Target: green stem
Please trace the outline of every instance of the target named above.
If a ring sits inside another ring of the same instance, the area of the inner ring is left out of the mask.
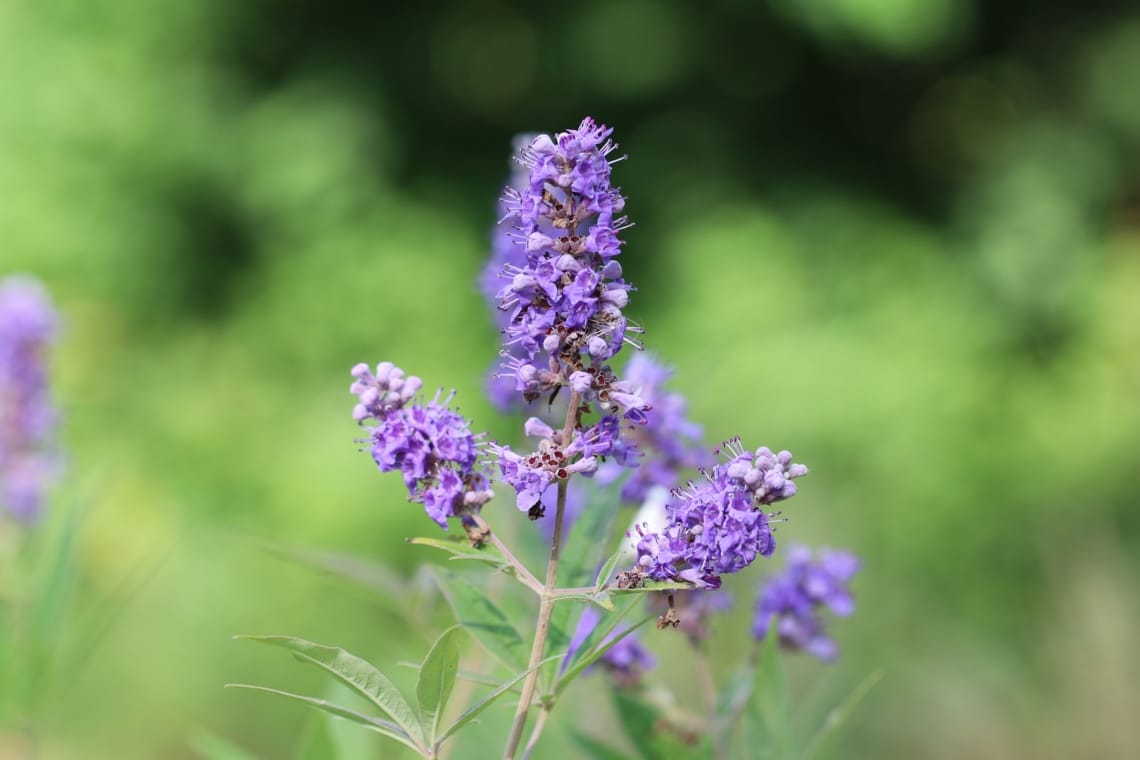
[[[540,607],[528,667],[532,670],[523,683],[519,702],[503,756],[505,760],[513,760],[518,750],[539,676],[539,671],[536,667],[543,657],[556,597],[557,573],[562,545],[562,533],[566,501],[567,480],[560,480],[558,484],[557,501],[553,535],[543,591],[540,596]],[[571,391],[566,419],[562,432],[562,446],[568,446],[577,423],[580,400],[579,393]]]
[[[530,760],[533,751],[541,735],[553,705],[544,703],[540,710],[539,715],[533,728],[524,750],[522,760]]]
[[[511,551],[505,543],[501,541],[484,518],[479,514],[473,514],[473,518],[477,526],[486,533],[489,541],[503,556],[515,571],[519,580],[534,592],[541,596],[544,592],[544,586],[530,570]]]

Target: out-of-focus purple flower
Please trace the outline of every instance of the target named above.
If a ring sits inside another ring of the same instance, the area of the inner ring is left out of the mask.
[[[527,249],[509,225],[496,224],[493,230],[491,244],[491,253],[478,279],[478,285],[494,315],[496,325],[501,331],[509,325],[510,313],[499,308],[498,294],[504,284],[502,273],[506,270],[524,267],[527,262]],[[523,396],[515,390],[515,378],[500,372],[501,358],[493,363],[488,375],[486,385],[488,398],[496,409],[506,412],[524,405]],[[529,169],[521,163],[511,160],[512,169],[507,188],[517,193],[527,186],[529,179]],[[523,134],[515,137],[513,141],[515,155],[535,139],[535,134]],[[500,199],[497,209],[497,218],[502,219],[511,215],[504,199]],[[515,358],[522,358],[520,349],[512,351],[508,348],[504,353]]]
[[[622,687],[635,685],[647,671],[651,670],[656,664],[656,659],[639,640],[636,631],[625,636],[600,657],[598,662],[611,676],[617,685]],[[583,611],[571,639],[561,668],[566,669],[574,656],[601,622],[601,613],[592,606],[586,606]],[[615,629],[604,638],[602,644],[612,641],[621,632]]]
[[[775,454],[765,446],[753,452],[743,449],[738,438],[726,443],[724,449],[729,461],[702,472],[703,479],[673,492],[667,507],[667,526],[662,532],[642,531],[637,548],[639,570],[650,578],[661,581],[683,580],[705,588],[719,588],[721,574],[738,572],[753,562],[757,556],[771,556],[775,546],[768,515],[762,508],[796,494],[794,479],[808,473],[805,466],[791,463],[792,455],[785,450]]]
[[[359,424],[373,423],[367,426],[372,457],[381,471],[401,471],[411,501],[423,503],[426,513],[445,530],[448,518],[475,511],[493,496],[486,477],[477,467],[479,436],[472,434],[467,420],[447,407],[455,393],[440,401],[440,392],[428,403],[410,403],[422,387],[420,377],[408,376],[388,361],[377,365],[375,373],[364,363],[354,366],[351,373],[355,379],[350,390],[359,400],[352,415]]]
[[[624,381],[637,388],[641,399],[653,408],[645,414],[646,422],[642,425],[631,425],[624,435],[625,439],[640,452],[641,458],[621,489],[622,501],[631,504],[641,504],[655,485],[671,490],[679,483],[682,472],[706,466],[712,463],[712,458],[700,439],[702,432],[701,427],[686,418],[687,404],[682,394],[665,390],[664,385],[672,375],[672,371],[647,352],[638,352],[632,356],[625,369]],[[598,478],[603,482],[611,482],[624,474],[626,467],[611,461],[600,467]]]
[[[491,254],[484,266],[478,281],[479,288],[496,317],[496,321],[500,327],[505,327],[509,321],[509,313],[498,308],[499,304],[498,294],[503,286],[502,272],[508,267],[524,267],[528,261],[526,247],[508,225],[496,224],[492,231]],[[506,191],[512,194],[522,192],[529,183],[530,169],[513,158],[510,163],[511,169]],[[538,137],[534,134],[519,134],[512,139],[513,152],[516,156]],[[497,219],[504,219],[513,215],[505,198],[500,198],[497,207]]]
[[[504,329],[504,374],[514,378],[516,389],[529,401],[571,383],[585,400],[598,399],[604,411],[617,410],[636,420],[650,407],[629,388],[622,387],[605,364],[625,342],[637,343],[626,335],[641,331],[623,315],[631,286],[624,281],[617,259],[622,242],[617,235],[630,224],[620,215],[626,201],[610,181],[613,151],[618,147],[608,138],[612,131],[586,117],[576,130],[534,137],[519,153],[518,162],[530,171],[525,182],[505,190],[504,202],[513,236],[526,258],[519,262],[515,253],[502,256],[502,285],[497,294],[500,309],[509,314]]]
[[[36,280],[25,276],[12,276],[0,281],[0,507],[19,521],[32,521],[40,514],[46,490],[59,472],[59,462],[54,437],[59,418],[50,398],[45,354],[58,329],[58,316],[45,290]]]
[[[767,635],[774,617],[780,643],[784,648],[808,652],[827,662],[838,657],[838,646],[826,633],[821,611],[825,606],[838,616],[848,616],[854,612],[854,599],[848,584],[860,568],[860,561],[854,554],[843,551],[822,550],[816,558],[808,547],[794,546],[789,549],[786,571],[767,582],[758,599],[752,634],[761,639]]]

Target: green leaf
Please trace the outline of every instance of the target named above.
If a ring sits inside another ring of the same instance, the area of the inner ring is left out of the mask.
[[[439,549],[454,555],[451,559],[456,560],[473,560],[487,563],[494,566],[504,566],[509,564],[500,552],[489,544],[485,544],[479,548],[472,547],[469,540],[465,537],[455,536],[447,536],[442,539],[423,537],[417,537],[405,539],[409,544],[428,546]]]
[[[244,684],[227,684],[226,688],[241,688],[273,694],[301,702],[340,718],[348,720],[401,743],[422,755],[427,755],[412,737],[399,726],[394,723],[362,714],[348,708],[320,699],[295,694],[266,687]]]
[[[501,683],[499,679],[485,674],[466,670],[460,668],[457,672],[458,679],[472,682],[478,684],[497,687]],[[419,672],[421,668],[421,663],[405,661],[397,661],[397,666],[411,669]]]
[[[620,599],[619,605],[612,611],[602,615],[595,627],[580,644],[571,658],[571,665],[585,655],[599,642],[603,641],[606,636],[615,629],[630,612],[637,607],[641,600],[636,597],[625,597]]]
[[[621,547],[608,558],[599,571],[595,584],[595,590],[600,593],[609,581],[617,565],[625,551],[624,547]]]
[[[442,634],[429,651],[421,667],[416,687],[416,694],[422,728],[429,747],[434,745],[440,717],[445,709],[455,683],[459,661],[459,649],[455,639],[461,629],[454,625]]]
[[[745,724],[746,747],[757,758],[781,759],[789,756],[790,703],[787,679],[779,655],[778,636],[774,624],[760,646],[760,656],[756,671],[756,679]]]
[[[845,723],[857,706],[883,677],[882,671],[874,671],[865,678],[845,699],[826,716],[823,724],[809,743],[802,756],[806,760],[814,757],[824,749],[829,740],[836,736],[839,730]]]
[[[283,636],[240,636],[234,638],[245,639],[286,649],[302,660],[313,664],[326,671],[370,701],[396,722],[402,730],[419,743],[424,743],[418,717],[397,687],[382,673],[368,662],[342,649],[315,644],[299,638]]]
[[[531,668],[518,674],[508,681],[502,684],[494,691],[479,702],[467,710],[450,726],[440,735],[436,745],[436,749],[460,728],[470,722],[488,707],[505,694],[512,691],[516,685],[532,672],[548,663],[562,658],[564,654],[557,654],[543,660]]]
[[[433,568],[433,575],[456,618],[456,622],[466,629],[494,656],[514,672],[524,668],[529,658],[528,648],[517,630],[498,607],[486,597],[484,591],[475,587],[462,576],[442,568]]]
[[[656,616],[651,615],[632,625],[616,635],[612,639],[606,640],[605,637],[610,631],[603,632],[598,638],[601,642],[576,660],[558,679],[554,687],[554,694],[558,695],[578,676],[624,638],[629,635]]]
[[[554,687],[554,694],[559,696],[572,681],[623,639],[652,618],[648,617],[638,623],[631,626],[607,641],[596,647],[578,660],[559,677]]]
[[[611,595],[606,591],[599,592],[579,593],[561,595],[555,598],[559,602],[574,600],[588,602],[606,611],[613,611],[615,608]]]
[[[657,591],[688,590],[695,589],[694,585],[683,581],[679,582],[674,581],[666,582],[647,580],[642,587],[628,589],[610,588],[606,589],[607,592],[616,595],[623,595],[639,594]]]

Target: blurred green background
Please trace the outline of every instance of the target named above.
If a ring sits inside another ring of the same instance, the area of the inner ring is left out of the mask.
[[[245,680],[314,693],[323,682],[285,657],[228,639],[232,633],[290,633],[349,648],[382,664],[421,656],[438,630],[416,630],[360,590],[282,561],[257,547],[260,540],[368,555],[408,576],[426,554],[401,539],[434,529],[355,448],[347,370],[354,362],[393,359],[432,386],[454,387],[476,426],[509,439],[517,422],[496,418],[482,398],[482,375],[496,351],[496,334],[473,281],[485,257],[513,133],[567,129],[587,113],[612,126],[630,160],[615,169],[634,221],[622,261],[637,291],[628,312],[646,327],[646,343],[679,370],[675,382],[713,442],[731,436],[790,449],[812,468],[780,537],[853,548],[866,558],[855,617],[836,627],[845,657],[834,667],[796,661],[796,680],[840,695],[875,668],[886,674],[845,734],[841,757],[1120,757],[1140,754],[1134,716],[1140,715],[1140,512],[1140,13],[1134,4],[956,0],[584,1],[567,7],[487,2],[375,3],[232,0],[3,0],[0,4],[0,274],[27,270],[44,278],[65,311],[67,329],[55,357],[71,476],[54,509],[80,504],[84,516],[77,552],[83,595],[95,598],[138,584],[114,626],[45,717],[44,756],[66,758],[191,758],[209,731],[264,757],[286,757],[312,724],[301,707],[220,687]],[[731,620],[747,625],[747,602]]]

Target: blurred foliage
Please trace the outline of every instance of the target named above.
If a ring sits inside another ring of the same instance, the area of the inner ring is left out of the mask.
[[[1103,757],[1140,753],[1129,719],[1140,710],[1139,489],[1132,472],[1140,446],[1140,113],[1134,78],[1140,63],[1140,17],[1133,3],[791,0],[697,4],[591,0],[562,11],[506,2],[385,5],[295,0],[144,2],[140,0],[10,0],[0,5],[0,273],[28,270],[46,279],[67,314],[68,331],[55,359],[76,489],[94,496],[75,550],[84,594],[112,593],[142,567],[154,568],[77,680],[45,718],[40,740],[47,757],[196,757],[205,745],[286,758],[330,729],[295,719],[288,706],[220,689],[224,681],[264,682],[313,694],[318,680],[228,641],[231,633],[290,632],[385,660],[416,659],[441,629],[415,625],[356,590],[261,551],[258,539],[355,553],[383,560],[407,576],[426,555],[400,539],[424,531],[424,517],[354,449],[346,370],[358,360],[394,359],[432,384],[457,388],[464,412],[499,436],[514,436],[514,422],[493,419],[479,391],[496,336],[473,280],[483,260],[512,133],[567,128],[588,113],[613,126],[630,159],[615,174],[630,199],[626,272],[639,287],[629,312],[647,327],[647,343],[679,369],[677,380],[713,442],[729,435],[789,448],[814,469],[779,537],[848,546],[866,557],[857,616],[838,631],[846,656],[836,668],[791,662],[793,692],[820,715],[876,668],[885,676],[846,728],[843,757]],[[736,579],[742,602],[717,635],[743,649],[753,577]],[[690,676],[677,642],[658,637],[663,676],[678,685]],[[599,684],[581,683],[580,713],[600,701]]]

